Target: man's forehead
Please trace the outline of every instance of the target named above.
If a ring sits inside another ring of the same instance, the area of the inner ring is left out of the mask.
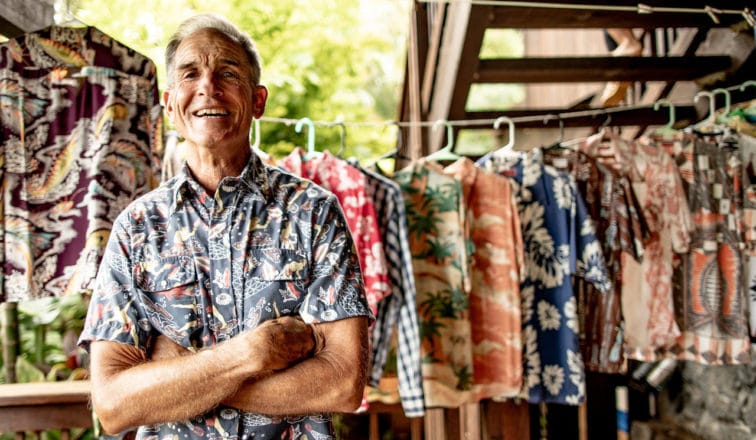
[[[202,29],[186,37],[179,45],[176,52],[176,57],[179,62],[183,59],[217,59],[222,60],[228,63],[239,64],[247,59],[247,55],[243,48],[220,31],[209,29]]]

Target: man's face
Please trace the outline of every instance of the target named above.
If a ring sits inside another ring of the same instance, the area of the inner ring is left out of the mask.
[[[163,94],[168,116],[178,131],[188,142],[196,147],[237,151],[249,150],[249,131],[252,117],[260,117],[263,112],[268,91],[262,86],[252,86],[251,71],[247,56],[243,49],[219,32],[211,30],[201,30],[184,39],[177,49],[174,62],[173,86]]]

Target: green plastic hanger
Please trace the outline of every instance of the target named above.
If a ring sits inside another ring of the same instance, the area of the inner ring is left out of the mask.
[[[426,156],[426,160],[433,161],[453,161],[458,160],[461,156],[453,152],[454,141],[453,136],[453,128],[451,124],[444,120],[437,120],[432,127],[434,131],[442,125],[445,125],[447,130],[447,144],[440,149]]]
[[[653,131],[653,134],[663,136],[664,139],[668,139],[678,133],[679,131],[673,128],[676,121],[675,111],[675,107],[669,99],[664,98],[658,100],[654,103],[653,108],[657,112],[662,105],[667,105],[669,109],[669,119],[667,124]]]
[[[726,124],[731,121],[731,97],[730,93],[727,89],[723,88],[718,88],[711,91],[714,96],[719,93],[723,94],[725,98],[725,105],[724,109],[721,114],[716,117],[717,122],[724,124]]]
[[[298,120],[295,126],[295,132],[300,133],[304,125],[307,125],[308,131],[307,151],[304,157],[305,161],[306,160],[315,156],[317,152],[315,150],[315,128],[314,124],[312,120],[306,117],[305,117]]]

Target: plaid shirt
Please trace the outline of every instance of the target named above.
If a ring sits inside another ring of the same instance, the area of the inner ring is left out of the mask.
[[[353,316],[372,316],[367,304],[357,255],[339,203],[333,195],[310,182],[265,165],[254,155],[240,177],[225,177],[212,198],[191,175],[187,167],[178,175],[129,206],[117,219],[100,270],[80,344],[86,347],[92,340],[110,340],[132,345],[148,352],[152,342],[160,333],[193,351],[219,343],[280,315],[300,315],[308,322],[332,321]],[[221,405],[206,414],[183,421],[139,428],[137,438],[280,438],[315,439],[332,438],[332,427],[329,415],[311,415],[299,417],[271,417],[245,412]]]
[[[420,349],[416,296],[411,254],[409,249],[404,200],[398,184],[373,172],[358,167],[366,177],[366,192],[375,204],[380,232],[383,238],[383,246],[389,269],[389,278],[392,290],[391,294],[378,303],[378,309],[371,337],[373,363],[370,378],[371,385],[376,386],[382,376],[389,349],[394,327],[398,323],[398,362],[399,391],[405,415],[409,417],[419,417],[424,415]]]

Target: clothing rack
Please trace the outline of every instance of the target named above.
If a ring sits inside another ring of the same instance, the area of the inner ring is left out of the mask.
[[[650,110],[655,111],[654,104],[649,105],[642,105],[614,107],[587,110],[560,112],[551,112],[542,114],[508,118],[514,123],[547,122],[551,120],[560,120],[564,121],[573,118],[598,117],[604,116],[609,117],[614,114],[642,110],[646,111]],[[385,127],[389,126],[410,127],[432,127],[440,121],[419,121],[415,122],[405,121],[347,121],[337,120],[335,121],[312,121],[315,126],[330,127],[342,126],[353,127]],[[492,127],[498,118],[485,119],[451,120],[441,121],[453,127],[480,127],[488,125]],[[269,117],[262,116],[259,121],[278,123],[289,125],[296,124],[300,119]],[[741,91],[747,86],[754,85],[753,81],[747,81],[743,83],[725,88],[729,92]],[[686,102],[684,103],[671,103],[675,106],[692,106],[695,102]]]

